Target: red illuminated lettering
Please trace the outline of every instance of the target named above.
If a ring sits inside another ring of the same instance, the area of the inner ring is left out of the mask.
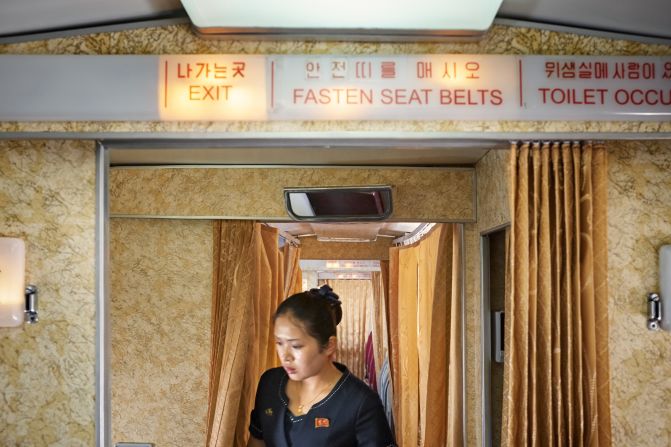
[[[636,106],[647,105],[663,105],[667,106],[671,105],[671,89],[667,90],[658,90],[650,89],[646,90],[638,89],[629,90],[625,89],[618,89],[614,95],[615,102],[619,105],[632,105]]]
[[[192,70],[192,66],[188,63],[183,67],[181,63],[177,63],[177,77],[180,78],[189,78],[191,74]]]
[[[234,61],[233,64],[233,78],[238,77],[238,76],[244,78],[244,72],[246,65],[246,63],[242,61]]]
[[[662,76],[663,79],[671,79],[671,62],[665,62],[664,65],[664,72]]]
[[[601,105],[605,104],[605,99],[608,89],[573,89],[551,88],[540,88],[538,89],[541,94],[543,104],[547,104],[549,103],[559,105],[563,104],[578,105]]]
[[[373,104],[373,94],[372,90],[359,89],[355,88],[323,88],[318,90],[310,89],[295,88],[293,91],[293,103],[307,105],[326,105],[330,104],[339,105],[350,105]]]
[[[466,70],[470,73],[465,77],[468,79],[479,79],[479,76],[476,74],[480,67],[479,63],[474,61],[468,61],[470,62],[466,62],[465,66]]]
[[[384,61],[382,62],[381,63],[381,76],[383,79],[390,78],[395,78],[396,76],[396,63],[393,61]]]
[[[381,98],[380,102],[385,105],[422,105],[429,104],[430,100],[430,95],[433,89],[382,89],[380,93]]]
[[[358,61],[355,64],[355,77],[359,79],[370,79],[372,76],[372,62]]]
[[[432,76],[432,63],[430,62],[425,62],[421,61],[416,63],[416,72],[417,78],[431,78]]]
[[[490,89],[442,89],[439,93],[441,105],[493,105],[497,106],[503,103],[502,91],[498,89],[488,90]]]
[[[230,85],[215,85],[211,86],[201,85],[191,85],[189,88],[189,100],[194,101],[210,101],[229,100],[229,91],[232,86]]]

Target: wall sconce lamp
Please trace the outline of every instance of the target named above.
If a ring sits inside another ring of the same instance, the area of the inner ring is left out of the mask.
[[[663,245],[659,251],[659,293],[648,293],[648,315],[647,326],[649,330],[657,330],[662,329],[667,331],[671,331],[671,245]]]
[[[21,325],[24,321],[31,325],[38,321],[37,302],[37,287],[33,285],[25,286],[25,245],[22,239],[0,237],[0,327],[16,327]]]

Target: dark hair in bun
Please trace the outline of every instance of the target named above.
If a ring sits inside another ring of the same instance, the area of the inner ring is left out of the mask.
[[[301,323],[308,334],[318,340],[321,346],[326,346],[330,337],[337,335],[336,327],[340,322],[342,318],[342,310],[339,298],[328,285],[323,285],[318,289],[314,288],[309,290],[292,295],[282,302],[277,309],[274,317],[275,321],[279,316],[287,314]]]

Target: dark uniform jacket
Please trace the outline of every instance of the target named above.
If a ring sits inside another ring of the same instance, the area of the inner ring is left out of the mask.
[[[250,433],[256,438],[264,440],[266,447],[394,447],[395,443],[384,413],[380,398],[363,382],[350,373],[345,366],[335,363],[343,374],[331,392],[323,399],[317,403],[304,415],[294,416],[288,408],[289,400],[285,392],[288,377],[283,367],[271,369],[263,374],[259,383],[256,396],[255,407],[251,414]]]

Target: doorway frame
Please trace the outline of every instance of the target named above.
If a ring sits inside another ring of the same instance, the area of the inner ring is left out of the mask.
[[[481,361],[482,365],[481,374],[481,425],[482,447],[492,447],[492,429],[491,425],[492,421],[491,406],[491,305],[490,298],[491,294],[490,285],[490,236],[495,233],[505,230],[510,227],[510,223],[505,223],[480,232],[480,252],[481,320]]]
[[[142,140],[96,140],[96,192],[95,267],[96,313],[95,414],[95,434],[97,447],[112,447],[111,388],[110,374],[111,360],[111,340],[109,314],[110,300],[109,267],[110,263],[110,244],[109,225],[111,217],[109,202],[109,183],[111,164],[111,153],[115,150],[133,147],[149,149],[157,151],[203,145],[203,140],[176,139]],[[502,149],[508,145],[507,141],[497,138],[475,140],[429,139],[402,138],[398,139],[375,138],[371,139],[348,138],[318,139],[301,138],[297,139],[276,139],[273,145],[272,140],[249,138],[222,140],[215,144],[215,149],[224,149],[228,147],[247,143],[253,146],[270,146],[286,148],[298,147],[317,147],[333,149],[343,149],[360,146],[382,150],[386,147],[410,150],[423,147],[431,147],[447,150],[467,146],[489,150]],[[462,272],[461,291],[460,295],[462,308],[462,364],[466,366],[466,346],[465,331],[466,326],[465,303],[466,296],[465,225],[475,223],[475,219],[464,221],[449,221],[461,225]],[[466,380],[462,383],[463,447],[467,445],[467,397]],[[423,165],[390,165],[381,167],[401,167],[423,169],[430,167]],[[268,167],[271,165],[243,165],[235,162],[229,167],[242,166]],[[359,164],[344,167],[359,168],[367,168],[372,166]],[[476,204],[477,192],[474,188],[473,199]],[[465,168],[457,164],[454,169]],[[205,140],[210,144],[215,140]],[[194,169],[203,165],[193,165]],[[155,166],[161,166],[158,162]]]

